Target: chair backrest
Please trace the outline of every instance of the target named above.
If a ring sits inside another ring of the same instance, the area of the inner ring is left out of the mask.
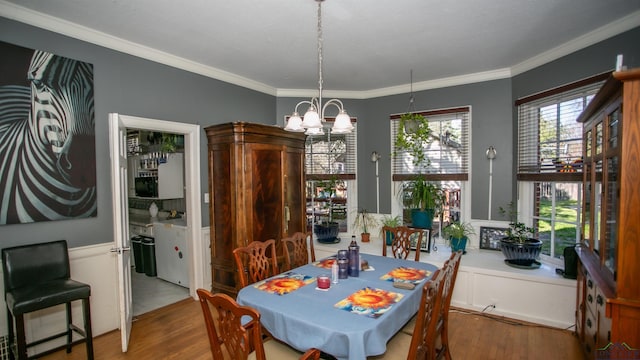
[[[435,359],[436,343],[438,338],[436,329],[439,317],[439,310],[443,300],[442,295],[444,284],[444,272],[439,268],[425,284],[422,289],[422,295],[420,303],[420,307],[417,315],[416,322],[407,359]]]
[[[286,237],[282,239],[284,253],[287,270],[289,270],[315,261],[315,253],[312,236],[308,233],[296,232],[290,237]],[[307,239],[309,239],[309,246],[307,246]]]
[[[405,226],[392,227],[384,226],[382,230],[384,234],[387,230],[393,234],[393,239],[391,245],[391,251],[395,259],[396,258],[407,259],[408,256],[411,250],[411,240],[415,237],[415,261],[419,261],[420,255],[420,247],[421,247],[423,231],[419,229],[410,228]],[[382,255],[386,257],[387,250],[387,246],[385,241],[382,241],[383,251]]]
[[[240,280],[241,287],[260,281],[277,274],[278,272],[275,242],[274,238],[264,241],[253,241],[244,247],[239,247],[233,250],[233,252],[237,267]],[[244,258],[246,258],[246,266]]]
[[[59,240],[57,241],[19,246],[2,249],[2,262],[4,277],[4,286],[5,292],[26,286],[35,286],[53,280],[70,278],[70,270],[68,250],[66,240]]]
[[[255,348],[256,359],[265,359],[265,354],[261,336],[260,313],[253,308],[240,305],[228,295],[220,293],[213,294],[209,291],[204,289],[196,289],[203,313],[213,359],[223,359],[230,358],[236,360],[245,360]],[[243,324],[242,318],[246,316],[248,321]]]
[[[447,272],[447,276],[445,280],[445,286],[443,291],[443,295],[444,301],[442,309],[444,316],[448,317],[448,313],[450,308],[451,301],[459,267],[463,252],[461,250],[456,252],[452,253],[449,259],[445,265],[445,271]]]

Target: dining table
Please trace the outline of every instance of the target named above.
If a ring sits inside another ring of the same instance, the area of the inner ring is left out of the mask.
[[[439,267],[432,264],[367,254],[360,254],[361,260],[366,264],[357,276],[350,276],[330,285],[329,289],[318,289],[317,276],[331,275],[331,266],[335,256],[316,261],[242,288],[237,295],[237,302],[242,305],[253,307],[261,314],[261,324],[273,337],[301,351],[316,348],[339,359],[356,360],[382,354],[386,351],[386,344],[418,311],[424,284]],[[398,283],[415,285],[413,289],[398,287]]]

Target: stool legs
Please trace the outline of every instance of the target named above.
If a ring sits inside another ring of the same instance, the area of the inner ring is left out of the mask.
[[[91,320],[90,303],[89,298],[82,299],[83,305],[84,322],[85,336],[87,357],[88,360],[93,360],[92,331]]]
[[[20,314],[15,316],[16,326],[17,350],[17,355],[19,360],[27,360],[27,347],[25,333],[24,319],[24,315]]]
[[[67,353],[71,353],[72,349],[73,335],[73,324],[71,308],[71,303],[67,303],[65,304],[66,312],[67,324],[66,328],[67,338],[66,351]]]
[[[27,352],[28,345],[26,341],[24,319],[24,314],[19,314],[14,317],[10,310],[7,307],[8,343],[9,349],[8,354],[10,360],[21,360],[28,359]],[[84,320],[84,331],[73,325],[71,307],[71,303],[66,303],[67,329],[64,333],[56,336],[67,336],[66,351],[68,353],[72,352],[73,338],[73,333],[74,329],[85,337],[87,360],[94,360],[92,337],[90,303],[90,298],[83,298],[82,301]],[[14,344],[17,345],[15,355],[13,350]],[[15,321],[15,332],[14,329],[14,319]],[[33,345],[40,342],[36,341]]]

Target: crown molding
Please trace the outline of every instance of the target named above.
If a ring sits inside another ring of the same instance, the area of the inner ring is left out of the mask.
[[[58,18],[44,14],[4,1],[0,1],[0,15],[7,18],[94,44],[135,56],[166,65],[215,79],[271,95],[276,95],[276,89],[259,82],[208,66],[143,45],[110,35]]]
[[[636,11],[624,17],[581,36],[524,61],[511,67],[512,76],[520,74],[553,61],[577,51],[585,48],[634,28],[640,26],[640,11]],[[612,68],[615,64],[616,59],[612,59]]]
[[[199,63],[101,32],[58,18],[44,14],[4,1],[0,0],[0,16],[111,49],[218,80],[278,97],[312,97],[317,95],[318,89],[278,89],[244,77]],[[640,10],[620,19],[515,65],[511,67],[461,75],[415,83],[412,90],[420,91],[474,83],[509,78],[530,70],[634,28],[640,26]],[[365,99],[409,93],[411,90],[410,83],[391,87],[360,91],[323,90],[324,97],[333,97],[355,99]]]

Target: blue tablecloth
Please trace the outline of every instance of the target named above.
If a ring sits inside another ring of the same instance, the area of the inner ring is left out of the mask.
[[[314,282],[285,295],[279,295],[262,291],[251,285],[240,290],[237,297],[238,303],[253,307],[261,313],[261,323],[273,336],[301,351],[314,347],[319,349],[340,359],[359,360],[368,356],[383,354],[386,350],[386,343],[418,311],[422,285],[437,269],[436,265],[365,254],[360,255],[373,267],[374,271],[361,271],[360,276],[343,279],[337,284],[332,284],[328,291],[317,290]],[[357,314],[335,307],[335,304],[357,291],[367,287],[402,293],[402,299],[391,307],[388,311],[377,318]],[[379,279],[392,270],[402,266],[431,271],[426,279],[419,283],[413,291],[393,287],[392,281],[386,281]],[[330,270],[309,264],[292,270],[294,273],[316,277],[323,274],[330,275]]]

